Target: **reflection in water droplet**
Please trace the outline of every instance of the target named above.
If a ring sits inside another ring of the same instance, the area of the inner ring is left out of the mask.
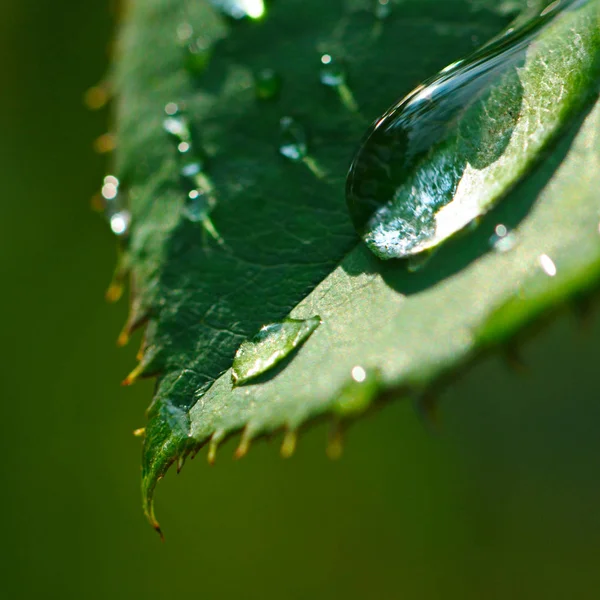
[[[279,94],[281,87],[281,77],[272,69],[266,68],[259,71],[255,74],[255,84],[256,96],[261,100],[269,100],[274,98]]]
[[[391,14],[392,10],[391,1],[389,0],[374,0],[374,8],[373,10],[376,18],[382,20],[388,18]]]
[[[287,357],[297,348],[305,342],[319,326],[321,322],[320,317],[316,316],[305,320],[300,320],[288,318],[281,322],[265,325],[256,336],[249,341],[243,342],[237,352],[233,361],[232,378],[234,385],[241,385],[268,371]]]
[[[494,234],[490,238],[489,242],[491,247],[498,252],[503,253],[508,252],[516,246],[517,242],[517,238],[515,234],[509,231],[507,227],[502,224],[498,224],[495,228]]]
[[[247,17],[253,19],[258,19],[264,16],[265,12],[265,7],[264,0],[210,0],[212,5],[226,15],[234,19],[239,20]]]
[[[544,272],[550,277],[555,277],[557,274],[557,268],[555,264],[551,258],[546,254],[542,254],[538,259],[539,264]]]
[[[337,92],[344,106],[352,112],[357,112],[358,108],[357,104],[351,91],[347,84],[346,75],[346,71],[343,65],[329,54],[323,54],[321,57],[321,63],[320,80],[323,85],[334,88]]]
[[[292,161],[298,162],[304,159],[307,155],[307,137],[304,127],[291,117],[285,116],[280,121],[280,134],[281,138],[279,150],[282,155]]]
[[[490,209],[525,175],[571,114],[575,114],[587,99],[590,90],[582,80],[595,81],[597,76],[595,31],[591,25],[598,17],[598,2],[590,0],[565,0],[555,10],[518,27],[510,34],[500,36],[465,59],[448,67],[393,106],[373,125],[365,137],[351,166],[347,183],[348,207],[356,229],[372,251],[380,258],[405,258],[435,247]],[[559,77],[554,73],[564,68],[564,53],[570,56],[572,77]],[[566,45],[576,36],[581,49],[573,54]],[[544,95],[534,93],[540,80],[544,80]]]

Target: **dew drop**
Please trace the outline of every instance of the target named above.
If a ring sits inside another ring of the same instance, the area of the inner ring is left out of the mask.
[[[233,363],[232,378],[234,385],[241,385],[267,372],[287,357],[297,348],[307,341],[308,339],[321,323],[320,317],[316,316],[305,320],[301,320],[288,318],[280,322],[265,325],[251,340],[243,342],[236,353]]]
[[[367,369],[359,364],[351,369],[351,377],[347,384],[343,387],[336,400],[333,409],[339,416],[348,418],[362,413],[370,406],[377,395],[380,388],[381,382],[380,372],[373,369]]]
[[[323,85],[330,87],[337,87],[345,83],[346,79],[345,68],[329,54],[323,54],[321,57],[321,61],[322,67],[320,73],[320,80]]]
[[[255,75],[255,89],[257,98],[261,100],[270,100],[274,98],[279,94],[281,87],[281,78],[275,70],[268,68],[259,70]]]
[[[294,162],[302,161],[307,155],[307,139],[306,132],[303,126],[291,117],[285,116],[280,121],[280,143],[279,150],[282,156]]]
[[[195,223],[203,222],[208,218],[211,208],[211,199],[208,193],[196,189],[192,189],[188,194],[182,211],[184,217],[188,220]]]
[[[406,258],[436,247],[492,208],[531,168],[544,148],[553,140],[567,121],[587,101],[588,91],[581,82],[584,78],[595,82],[597,75],[595,40],[590,24],[598,17],[598,3],[591,0],[565,0],[553,10],[517,27],[509,35],[502,34],[467,58],[448,67],[395,104],[374,123],[364,138],[352,163],[347,179],[347,203],[355,228],[373,253],[382,259]],[[565,81],[554,72],[564,66],[562,57],[569,39],[574,36],[581,42],[580,52],[568,54],[574,59],[571,68],[579,76]],[[544,95],[532,100],[532,78],[544,81]],[[535,101],[544,105],[534,116],[530,105]]]
[[[211,4],[222,13],[236,20],[240,20],[244,18],[259,19],[265,15],[265,5],[264,0],[210,0]]]
[[[514,233],[510,232],[506,226],[502,224],[498,224],[495,228],[494,233],[490,238],[489,243],[494,250],[500,253],[505,253],[513,249],[517,243],[517,238]]]
[[[541,254],[538,259],[539,264],[543,271],[550,277],[555,277],[557,274],[557,268],[553,260],[546,254]]]
[[[101,193],[101,197],[104,215],[109,224],[112,232],[117,236],[122,238],[126,237],[129,233],[131,222],[131,215],[125,206],[123,199],[123,195],[120,189],[120,184],[119,179],[112,175],[108,175],[104,178]]]
[[[382,20],[387,19],[391,14],[392,10],[391,1],[389,0],[374,0],[374,6],[373,11],[376,18]]]
[[[352,112],[358,112],[358,107],[351,90],[348,86],[345,67],[337,60],[333,58],[331,54],[323,54],[321,57],[320,81],[324,86],[334,88],[337,92],[342,102],[346,108]]]

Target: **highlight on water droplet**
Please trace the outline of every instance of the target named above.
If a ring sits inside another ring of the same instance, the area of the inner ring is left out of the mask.
[[[233,363],[232,372],[232,380],[234,385],[242,385],[267,372],[287,357],[296,349],[304,344],[321,323],[320,317],[316,316],[303,320],[288,318],[282,321],[263,326],[259,333],[250,340],[243,342],[236,353]]]
[[[281,89],[281,78],[277,72],[270,68],[264,68],[257,72],[254,77],[255,89],[257,98],[261,100],[270,100],[277,97]]]
[[[530,171],[544,150],[595,93],[594,83],[598,80],[597,22],[600,17],[600,3],[594,0],[565,0],[528,22],[515,25],[510,33],[502,34],[463,60],[455,62],[396,103],[374,123],[364,138],[352,163],[347,179],[347,203],[355,228],[372,252],[382,259],[407,258],[438,246],[490,210]],[[573,53],[572,44],[576,37],[579,50]]]
[[[550,277],[555,277],[557,274],[557,268],[553,260],[546,254],[541,254],[538,259],[538,262],[544,273]]]
[[[320,59],[321,63],[320,78],[320,82],[324,85],[335,89],[345,107],[352,112],[358,112],[358,107],[353,95],[347,83],[346,70],[344,66],[330,54],[323,54]]]
[[[265,15],[265,5],[264,0],[210,0],[211,4],[222,13],[236,20],[240,20],[244,18],[249,18],[254,20],[259,19]]]
[[[513,249],[517,243],[517,238],[515,234],[509,231],[507,227],[503,224],[498,224],[495,228],[494,233],[490,238],[489,242],[491,247],[496,251],[501,253],[505,253]]]

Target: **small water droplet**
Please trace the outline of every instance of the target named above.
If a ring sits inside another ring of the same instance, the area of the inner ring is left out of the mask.
[[[555,70],[561,68],[559,56],[566,50],[566,36],[577,35],[586,49],[577,54],[577,72],[593,81],[597,76],[595,62],[587,59],[593,52],[592,35],[584,28],[598,16],[597,5],[589,0],[566,0],[555,8],[486,44],[467,58],[448,67],[396,103],[374,123],[363,140],[350,169],[347,182],[347,203],[355,228],[373,253],[382,259],[405,258],[438,246],[496,205],[538,159],[540,153],[557,135],[567,120],[583,104],[587,91],[578,85],[553,84]],[[533,71],[537,80],[544,77],[548,84],[534,130],[521,126],[531,115],[529,88]],[[581,18],[565,14],[580,10]]]
[[[298,162],[304,159],[307,155],[307,139],[306,132],[303,126],[291,117],[285,116],[280,121],[280,133],[281,139],[279,149],[281,155],[294,162]]]
[[[387,19],[391,15],[392,9],[391,0],[374,0],[374,6],[373,11],[377,19],[382,20]]]
[[[259,19],[265,15],[265,5],[264,0],[210,0],[211,4],[222,13],[236,20],[240,20],[244,18]]]
[[[255,337],[248,341],[243,342],[237,352],[233,361],[232,378],[234,385],[241,385],[268,371],[287,357],[297,348],[307,341],[308,339],[321,323],[320,317],[316,316],[305,320],[301,320],[288,318],[281,322],[274,323],[264,326]]]
[[[189,192],[182,211],[185,218],[194,223],[203,222],[208,218],[211,208],[211,198],[207,193],[194,189]]]
[[[506,253],[515,247],[517,243],[517,238],[515,234],[509,231],[507,227],[501,223],[495,226],[494,234],[490,238],[489,242],[491,247],[496,251],[502,253]]]
[[[346,418],[357,415],[365,411],[369,407],[379,391],[381,380],[379,371],[371,369],[367,369],[359,364],[351,369],[351,379],[343,388],[336,400],[334,407],[334,411],[339,415]]]
[[[557,268],[553,260],[546,254],[542,254],[538,259],[539,264],[543,271],[550,277],[555,277],[557,274]]]
[[[322,54],[321,59],[320,82],[327,87],[335,88],[342,102],[346,108],[352,112],[358,112],[358,107],[353,95],[347,83],[346,68],[330,54]]]
[[[329,54],[323,54],[321,57],[321,61],[322,67],[320,73],[320,80],[323,85],[330,87],[337,87],[345,83],[346,79],[345,68]]]
[[[257,97],[261,100],[269,100],[274,98],[279,94],[281,87],[281,77],[273,69],[265,68],[257,72],[255,76],[255,88]]]

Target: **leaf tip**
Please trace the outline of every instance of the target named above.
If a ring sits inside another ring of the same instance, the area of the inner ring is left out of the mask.
[[[280,452],[282,458],[286,459],[292,457],[295,451],[297,444],[297,440],[298,436],[296,430],[289,430],[285,433]]]

